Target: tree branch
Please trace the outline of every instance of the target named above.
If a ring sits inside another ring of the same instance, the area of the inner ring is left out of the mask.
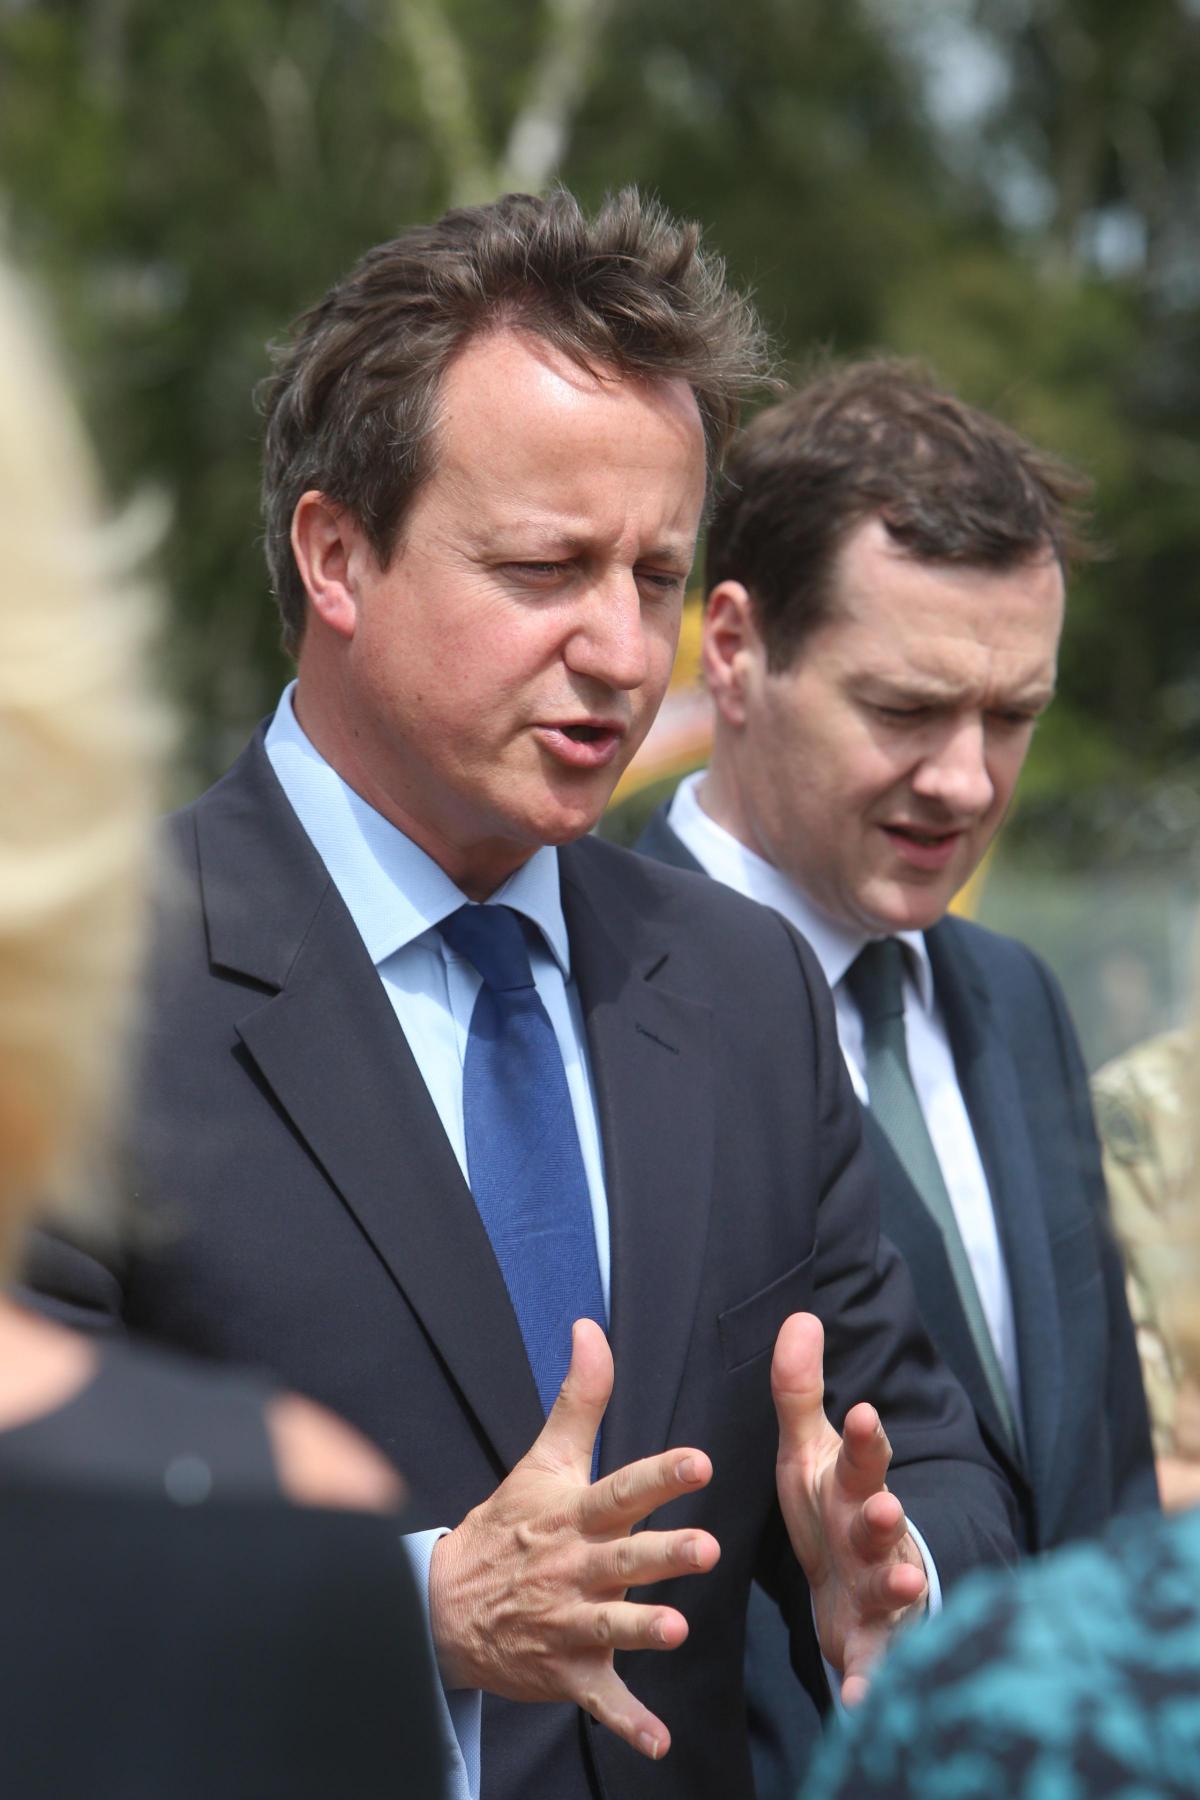
[[[416,72],[418,90],[446,175],[452,205],[470,204],[491,197],[496,190],[494,169],[486,152],[473,96],[465,49],[440,0],[393,0],[392,17],[395,32],[407,49]]]
[[[541,52],[530,79],[528,98],[513,121],[497,176],[500,190],[539,191],[556,172],[566,148],[572,123],[582,99],[596,46],[611,9],[611,0],[546,0],[546,26]]]

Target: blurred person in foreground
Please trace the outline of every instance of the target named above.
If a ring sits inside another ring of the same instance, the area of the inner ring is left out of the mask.
[[[1195,1092],[1196,1037],[1193,1030],[1180,1028],[1151,1037],[1103,1065],[1091,1079],[1114,1227],[1126,1261],[1128,1291],[1152,1421],[1159,1486],[1164,1506],[1174,1510],[1200,1500],[1200,1387],[1186,1369],[1173,1337],[1165,1294],[1173,1280],[1181,1208],[1190,1207],[1195,1189],[1195,1133],[1192,1109]]]
[[[5,1793],[18,1800],[80,1792],[129,1800],[152,1796],[390,1794],[396,1741],[406,1744],[417,1796],[441,1793],[428,1710],[398,1719],[394,1685],[427,1682],[423,1645],[395,1517],[401,1487],[391,1467],[351,1429],[305,1400],[133,1346],[81,1336],[0,1293],[0,1583],[6,1612],[0,1695]],[[147,856],[162,720],[141,686],[140,661],[149,603],[119,567],[133,552],[98,523],[89,462],[79,429],[16,281],[0,266],[0,1004],[0,1272],[13,1274],[28,1223],[55,1207],[95,1232],[120,1099],[117,1077],[144,932]]]
[[[882,357],[830,369],[758,416],[734,446],[708,535],[703,667],[715,711],[712,759],[651,822],[638,847],[773,906],[811,942],[835,996],[839,1037],[880,1179],[881,1227],[908,1262],[927,1329],[971,1399],[981,1431],[1018,1497],[1021,1547],[1030,1554],[1099,1530],[1113,1514],[1157,1505],[1146,1408],[1119,1258],[1111,1236],[1084,1067],[1061,993],[1049,970],[1025,946],[947,914],[951,899],[978,866],[1006,813],[1039,716],[1053,699],[1068,561],[1083,550],[1074,518],[1085,487],[1077,476],[907,363]],[[788,1692],[785,1643],[773,1615],[755,1595],[749,1679],[761,1793],[789,1794],[805,1754]]]
[[[1056,1553],[1002,1584],[981,1576],[957,1590],[944,1616],[900,1645],[847,1732],[832,1739],[804,1790],[804,1800],[1042,1800],[1049,1794],[1064,1800],[1192,1800],[1200,1790],[1200,1511],[1189,1509],[1167,1518],[1123,1519],[1100,1541]],[[1200,1081],[1195,1060],[1188,1059],[1179,1092],[1191,1139],[1186,1186],[1169,1215],[1173,1269],[1169,1282],[1158,1280],[1160,1313],[1186,1381],[1200,1383],[1200,1189],[1196,1177],[1200,1139]]]
[[[453,212],[373,249],[297,323],[266,392],[265,502],[269,564],[298,678],[230,773],[169,826],[185,904],[160,932],[136,1148],[145,1205],[170,1207],[179,1226],[159,1250],[70,1268],[77,1300],[212,1356],[264,1362],[361,1425],[404,1468],[428,1577],[431,1634],[462,1750],[458,1790],[508,1800],[743,1798],[752,1792],[741,1691],[743,1621],[753,1573],[777,1594],[794,1633],[797,1707],[830,1704],[817,1641],[851,1698],[898,1623],[924,1610],[928,1583],[1010,1552],[1009,1500],[959,1392],[922,1332],[900,1259],[880,1246],[857,1106],[838,1053],[829,1000],[806,946],[768,910],[588,837],[665,693],[705,497],[763,353],[757,321],[689,227],[628,190],[589,217],[562,191]]]

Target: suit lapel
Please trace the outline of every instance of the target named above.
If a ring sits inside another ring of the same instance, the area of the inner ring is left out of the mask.
[[[370,958],[336,890],[289,806],[257,739],[235,769],[196,811],[201,879],[213,963],[279,990],[268,997],[249,995],[237,1032],[263,1080],[417,1314],[502,1465],[511,1467],[541,1429],[541,1411],[517,1322],[482,1223],[429,1095]]]
[[[670,992],[668,950],[649,923],[636,915],[620,885],[589,866],[585,885],[580,867],[585,845],[559,853],[572,962],[585,1019],[603,1143],[612,1253],[610,1332],[616,1375],[602,1443],[602,1467],[605,1471],[666,1446],[694,1321],[706,1244],[711,1190],[713,1111],[712,1020],[708,1008]]]
[[[1052,1464],[1062,1397],[1062,1369],[1054,1278],[1038,1169],[1011,1050],[996,1024],[988,988],[955,921],[946,919],[927,935],[935,989],[953,1052],[959,1081],[988,1182],[1012,1296],[1018,1352],[1027,1461],[1035,1491],[1043,1485]]]
[[[703,866],[687,847],[668,822],[669,801],[656,810],[633,847],[640,853],[669,865],[695,873],[706,873]]]
[[[883,1210],[882,1228],[904,1258],[919,1294],[938,1296],[936,1314],[927,1302],[923,1309],[925,1321],[945,1360],[956,1373],[981,1421],[986,1425],[994,1450],[1009,1464],[1005,1433],[990,1386],[982,1368],[968,1322],[958,1297],[956,1285],[941,1232],[896,1153],[891,1142],[867,1107],[863,1109],[864,1135],[878,1169]]]

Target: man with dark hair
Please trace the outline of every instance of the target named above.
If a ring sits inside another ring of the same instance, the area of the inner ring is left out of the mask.
[[[113,1266],[74,1265],[75,1295],[160,1338],[271,1367],[361,1425],[407,1472],[426,1559],[431,1631],[461,1746],[460,1791],[472,1790],[471,1696],[483,1690],[482,1792],[508,1800],[746,1796],[752,1786],[741,1704],[742,1623],[753,1573],[777,1596],[794,1630],[796,1667],[813,1697],[824,1691],[817,1638],[852,1699],[898,1620],[922,1608],[928,1586],[1008,1547],[1007,1496],[959,1391],[928,1347],[899,1258],[878,1243],[857,1107],[838,1054],[829,1000],[806,946],[765,908],[586,838],[663,697],[705,494],[763,354],[754,317],[686,227],[626,192],[589,219],[564,193],[462,211],[372,251],[300,324],[267,391],[267,547],[299,679],[229,775],[171,824],[180,895],[155,959],[136,1150],[144,1204],[166,1205],[174,1232]]]
[[[650,825],[639,847],[773,906],[810,941],[835,996],[838,1031],[881,1180],[881,1228],[906,1256],[928,1331],[971,1397],[981,1431],[1018,1495],[1022,1546],[1032,1553],[1100,1529],[1113,1514],[1157,1504],[1147,1418],[1118,1256],[1113,1247],[1082,1062],[1060,992],[1050,973],[1025,947],[946,914],[953,896],[977,867],[1006,812],[1036,724],[1054,691],[1067,564],[1086,553],[1079,510],[1088,488],[1079,477],[906,362],[880,358],[829,371],[756,418],[732,452],[709,532],[703,663],[715,710],[712,760]],[[771,1693],[770,1614],[755,1600],[751,1687],[787,1738],[788,1697]],[[759,1784],[764,1793],[790,1793],[794,1772]]]

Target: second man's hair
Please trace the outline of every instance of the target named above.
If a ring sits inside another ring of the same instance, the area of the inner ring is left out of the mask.
[[[830,369],[760,414],[740,436],[727,462],[707,539],[706,588],[734,579],[749,590],[771,669],[788,668],[807,636],[829,616],[833,605],[832,576],[838,552],[852,529],[870,517],[880,517],[896,543],[916,560],[1004,571],[1040,554],[1054,554],[1065,567],[1088,554],[1082,511],[1091,483],[1063,462],[1033,447],[1013,429],[941,388],[921,364],[882,356]]]

